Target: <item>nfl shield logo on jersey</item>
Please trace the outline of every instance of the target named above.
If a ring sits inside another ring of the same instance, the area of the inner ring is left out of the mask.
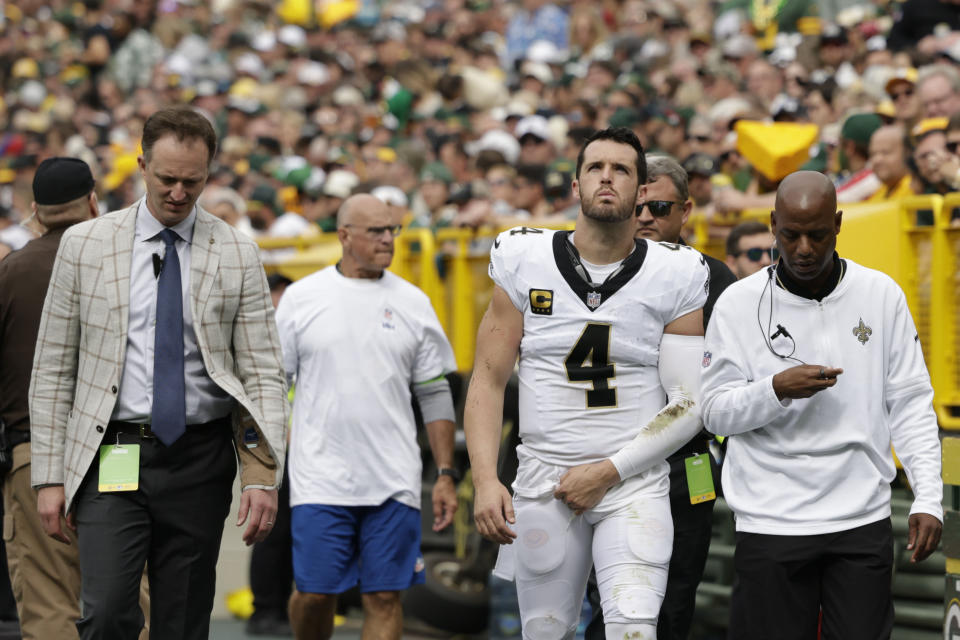
[[[601,301],[601,294],[595,291],[587,292],[587,305],[592,309],[596,309],[600,305]]]
[[[709,351],[705,351],[703,355],[702,363],[702,367],[705,368],[709,366],[712,360],[712,353]]]

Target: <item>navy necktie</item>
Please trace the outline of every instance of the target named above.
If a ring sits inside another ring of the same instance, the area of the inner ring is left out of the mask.
[[[166,246],[158,282],[153,379],[152,430],[165,445],[170,446],[184,433],[186,429],[183,324],[183,315],[181,285],[181,271],[175,243],[179,236],[170,229],[165,229],[159,234]]]

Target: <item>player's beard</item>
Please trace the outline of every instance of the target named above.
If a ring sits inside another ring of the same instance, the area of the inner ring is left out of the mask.
[[[597,198],[595,195],[587,201],[583,199],[582,189],[580,193],[582,211],[585,217],[598,222],[611,223],[617,223],[625,221],[635,214],[636,204],[635,206],[636,194],[635,192],[633,200],[623,200],[618,204],[605,204],[596,202]]]

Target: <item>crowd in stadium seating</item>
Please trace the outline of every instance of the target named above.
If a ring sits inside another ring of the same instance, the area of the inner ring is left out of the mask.
[[[336,207],[353,192],[374,192],[415,227],[476,226],[518,220],[565,220],[576,214],[576,202],[570,188],[575,151],[591,130],[615,124],[633,128],[649,150],[674,156],[687,168],[697,209],[708,213],[768,205],[777,180],[800,166],[828,172],[847,201],[949,191],[960,187],[960,120],[950,118],[960,107],[960,10],[955,4],[934,0],[851,4],[834,15],[818,15],[818,3],[672,2],[661,0],[521,0],[374,1],[292,0],[28,1],[4,4],[1,24],[0,242],[16,250],[29,238],[30,179],[38,162],[50,155],[80,156],[93,167],[104,210],[134,201],[143,192],[135,161],[144,118],[162,104],[190,103],[213,120],[222,140],[203,204],[254,236],[293,236],[331,230]],[[739,121],[780,123],[757,134]]]
[[[92,169],[102,213],[134,202],[145,193],[137,161],[145,119],[164,105],[189,104],[212,121],[220,143],[200,205],[252,237],[298,237],[334,231],[338,207],[354,193],[371,193],[389,206],[395,221],[412,228],[469,227],[566,222],[575,219],[580,205],[571,188],[577,152],[592,132],[612,125],[631,128],[649,152],[673,157],[686,169],[694,211],[705,216],[772,206],[777,185],[787,174],[802,168],[824,172],[834,181],[841,203],[888,200],[911,194],[960,192],[960,4],[943,0],[724,0],[55,0],[0,1],[0,259],[43,232],[41,224],[30,216],[34,170],[48,156],[83,158]],[[735,258],[750,249],[734,235]]]

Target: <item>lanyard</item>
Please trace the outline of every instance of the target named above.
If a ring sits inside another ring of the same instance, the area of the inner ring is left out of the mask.
[[[566,244],[566,248],[572,264],[576,272],[585,282],[588,286],[593,287],[598,286],[594,284],[589,274],[583,265],[576,248],[572,245],[569,235]],[[611,280],[623,270],[626,262],[626,257],[605,279],[599,286]]]

